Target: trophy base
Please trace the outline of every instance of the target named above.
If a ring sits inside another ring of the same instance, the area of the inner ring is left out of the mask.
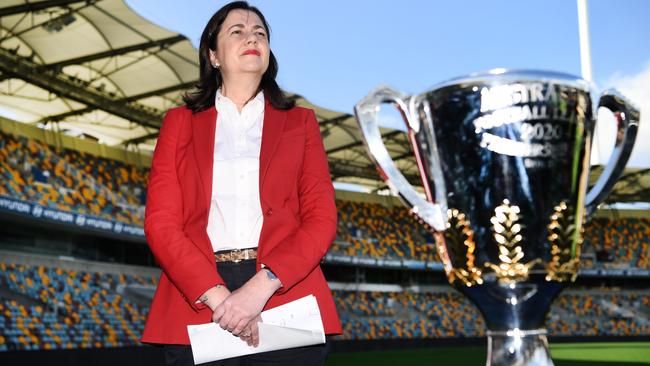
[[[487,331],[488,339],[488,343],[487,366],[554,366],[549,353],[545,329],[531,330],[524,330],[515,329],[506,331]]]

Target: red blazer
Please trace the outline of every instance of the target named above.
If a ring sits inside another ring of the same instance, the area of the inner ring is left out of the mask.
[[[212,190],[212,175],[214,142],[217,114],[215,107],[195,114],[184,106],[169,110],[163,122],[154,153],[148,190],[144,229],[148,243],[162,271],[141,341],[149,343],[189,344],[186,325],[211,322],[211,310],[196,301],[208,288],[224,282],[217,272],[212,248],[206,230]],[[315,295],[320,309],[326,334],[341,334],[341,327],[332,296],[319,265],[335,237],[337,216],[332,185],[318,123],[312,110],[296,107],[286,111],[275,109],[266,101],[260,157],[260,199],[264,219],[258,248],[257,271],[262,263],[271,267],[283,285],[269,300],[264,309],[272,308],[310,294]]]

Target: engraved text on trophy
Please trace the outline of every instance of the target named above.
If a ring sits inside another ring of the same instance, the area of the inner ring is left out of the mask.
[[[576,119],[576,109],[570,104],[575,104],[580,97],[570,88],[549,83],[534,82],[536,83],[519,83],[480,88],[481,107],[479,116],[473,122],[476,134],[480,134],[480,146],[496,153],[523,158],[524,166],[528,168],[545,168],[555,165],[559,157],[566,156],[569,148],[565,136]]]

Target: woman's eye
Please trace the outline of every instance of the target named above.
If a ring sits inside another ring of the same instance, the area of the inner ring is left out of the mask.
[[[258,36],[265,37],[266,37],[266,34],[263,32],[258,32],[256,33]]]
[[[230,33],[232,34],[241,34],[241,30],[235,30]]]

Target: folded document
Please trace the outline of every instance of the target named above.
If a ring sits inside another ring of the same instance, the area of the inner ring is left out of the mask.
[[[322,320],[316,299],[312,294],[302,298],[261,313],[262,322],[258,323],[259,329],[259,347],[248,346],[244,341],[221,328],[218,324],[211,323],[196,325],[188,325],[188,332],[195,364],[199,364],[212,361],[263,352],[325,343],[325,335]]]

